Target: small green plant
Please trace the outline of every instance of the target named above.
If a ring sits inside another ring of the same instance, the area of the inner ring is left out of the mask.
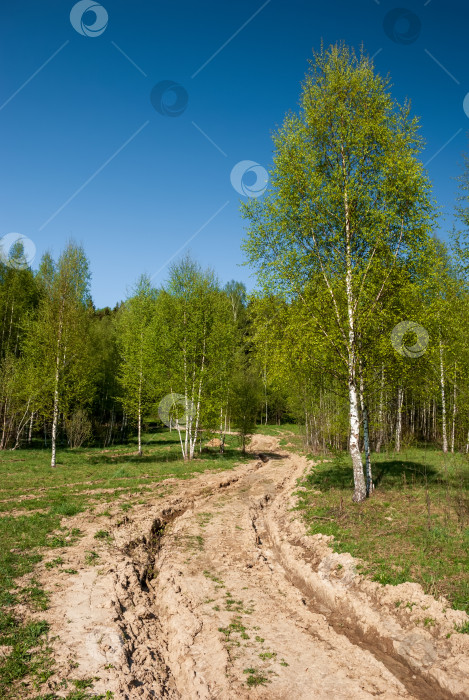
[[[85,559],[85,563],[88,565],[96,565],[96,564],[99,559],[100,558],[98,553],[94,551],[87,551],[86,554]]]
[[[469,634],[469,621],[465,621],[467,622],[460,624],[462,625],[457,625],[455,624],[454,628],[456,632],[460,633]]]
[[[209,579],[213,582],[217,584],[216,588],[221,587],[225,587],[225,585],[223,581],[219,578],[208,571],[204,569],[203,573],[205,577]]]
[[[76,569],[70,568],[64,568],[63,571],[65,573],[73,575],[78,574],[78,572]]]
[[[225,641],[229,641],[232,633],[238,633],[242,639],[249,639],[249,635],[247,634],[246,629],[242,623],[241,624],[240,619],[238,616],[225,628],[221,627],[217,629],[225,635]]]
[[[196,515],[197,523],[198,521],[199,526],[203,528],[212,520],[214,516],[213,513],[205,512],[201,512]]]
[[[282,658],[280,662],[279,662],[281,666],[289,666],[289,664]]]
[[[255,640],[259,643],[263,643],[265,641],[264,638],[263,638],[258,635],[256,635]]]
[[[248,668],[244,669],[243,673],[248,675],[246,682],[249,687],[261,685],[265,685],[270,682],[268,678],[261,673],[258,669],[254,668]]]
[[[48,562],[46,562],[45,567],[46,569],[50,570],[63,564],[63,559],[62,557],[58,557]]]
[[[423,619],[424,626],[434,626],[436,622],[435,618],[427,617]]]
[[[23,588],[20,595],[22,600],[29,603],[34,610],[45,610],[48,608],[49,598],[48,594],[40,585],[36,579],[32,579],[29,585]]]
[[[273,658],[277,656],[276,652],[263,652],[259,654],[259,657],[263,660],[265,660]]]
[[[92,687],[94,683],[94,679],[92,678],[88,678],[86,679],[80,679],[72,680],[73,685],[78,689],[76,690],[84,690]]]
[[[95,533],[94,538],[100,540],[109,540],[111,537],[110,533],[106,530],[100,529],[102,530],[99,530]]]

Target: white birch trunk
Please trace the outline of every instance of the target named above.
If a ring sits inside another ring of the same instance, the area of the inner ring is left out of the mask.
[[[28,444],[31,444],[32,440],[32,432],[33,428],[35,411],[32,411],[31,413],[29,425],[28,436]]]
[[[379,400],[378,421],[378,436],[376,446],[376,452],[380,452],[382,442],[383,438],[383,406],[384,384],[384,365],[382,365],[381,377],[380,396]]]
[[[52,449],[51,450],[51,467],[56,467],[56,447],[57,429],[59,410],[59,390],[60,368],[61,346],[62,341],[64,308],[65,304],[65,300],[63,297],[59,317],[59,322],[57,339],[56,368],[54,382],[54,395],[53,416],[51,440]]]
[[[457,410],[457,387],[456,376],[457,368],[455,362],[454,388],[453,389],[453,405],[452,422],[451,445],[451,453],[454,453],[455,441],[455,426]]]
[[[403,394],[403,387],[398,387],[397,410],[396,423],[395,446],[395,451],[399,454],[401,446],[402,422],[402,416]]]
[[[372,471],[370,449],[369,429],[368,412],[364,396],[364,385],[362,373],[360,365],[360,401],[363,420],[364,436],[365,464],[366,486],[366,492],[367,496],[370,496],[374,488],[372,477]]]
[[[351,233],[347,191],[345,189],[344,196],[346,239],[346,287],[349,328],[348,335],[348,377],[349,399],[349,413],[350,427],[349,450],[353,465],[354,487],[353,501],[362,502],[366,497],[366,489],[361,456],[359,448],[359,426],[358,405],[356,383],[356,359],[354,321],[354,298],[352,284]]]
[[[442,448],[444,453],[447,453],[448,449],[447,435],[446,414],[445,386],[444,366],[443,359],[443,350],[441,340],[441,338],[439,343],[440,357],[440,383],[442,406]]]

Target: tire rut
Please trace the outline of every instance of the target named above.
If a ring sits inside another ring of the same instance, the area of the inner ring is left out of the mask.
[[[333,693],[335,697],[414,697],[426,700],[428,696],[409,688],[407,677],[390,664],[383,664],[384,655],[377,659],[371,646],[358,645],[356,635],[336,631],[334,624],[308,601],[304,601],[305,592],[290,579],[270,548],[263,514],[289,479],[273,460],[261,452],[257,470],[223,485],[223,497],[218,491],[193,501],[190,508],[169,513],[165,523],[160,518],[154,522],[148,536],[130,547],[133,557],[142,547],[147,557],[138,556],[139,581],[142,590],[151,588],[152,594],[147,602],[152,608],[158,621],[160,648],[160,668],[166,668],[166,680],[161,684],[161,671],[157,674],[162,692],[171,697],[270,697],[288,697],[293,683],[296,697],[328,697]],[[353,661],[345,670],[342,659],[345,652]],[[363,668],[367,668],[372,680],[363,678]],[[148,582],[148,572],[157,575]],[[277,614],[268,619],[269,609]],[[248,590],[250,598],[246,599],[243,590]]]

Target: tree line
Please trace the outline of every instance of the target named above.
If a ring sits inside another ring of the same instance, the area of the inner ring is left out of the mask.
[[[468,330],[469,212],[469,160],[460,173],[456,226],[448,244],[437,238],[437,209],[420,155],[424,146],[418,121],[407,103],[400,105],[391,96],[389,79],[382,78],[362,51],[358,56],[343,44],[316,53],[302,86],[299,113],[289,113],[273,136],[274,158],[268,193],[241,206],[248,229],[243,247],[249,264],[257,271],[258,289],[248,297],[244,285],[234,281],[222,286],[214,273],[187,256],[170,268],[167,283],[157,289],[143,275],[128,298],[114,308],[96,309],[91,299],[89,265],[83,248],[70,241],[56,262],[46,253],[35,272],[27,266],[20,242],[0,256],[0,449],[16,449],[41,440],[51,451],[51,465],[55,466],[57,445],[75,447],[89,440],[107,446],[135,434],[140,455],[145,425],[150,418],[178,430],[183,459],[194,459],[203,436],[218,435],[221,452],[228,432],[240,432],[243,448],[256,423],[294,421],[303,426],[305,441],[311,451],[349,450],[353,468],[355,501],[363,500],[373,489],[371,452],[425,441],[446,451],[469,450]]]

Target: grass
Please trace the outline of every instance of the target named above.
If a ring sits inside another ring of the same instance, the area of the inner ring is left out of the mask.
[[[262,674],[262,672],[255,668],[248,668],[244,669],[243,673],[248,675],[246,682],[249,687],[254,687],[260,685],[266,685],[269,681],[267,677]]]
[[[454,608],[469,611],[469,495],[469,465],[466,456],[461,454],[445,455],[437,450],[414,448],[399,453],[372,454],[373,476],[377,485],[372,497],[359,505],[351,501],[353,484],[351,464],[347,455],[338,455],[328,462],[324,461],[314,468],[298,485],[304,488],[298,491],[298,509],[303,512],[310,534],[320,533],[334,536],[333,549],[338,552],[347,552],[366,561],[360,572],[383,584],[395,585],[409,580],[421,584],[425,592],[436,596],[444,595]]]
[[[21,684],[26,678],[38,692],[50,675],[53,662],[47,644],[48,625],[43,621],[23,622],[14,614],[14,605],[24,601],[33,610],[47,609],[48,595],[34,578],[19,586],[17,579],[33,572],[45,548],[56,549],[72,546],[82,534],[75,528],[61,527],[61,520],[85,511],[112,517],[112,508],[117,505],[121,513],[129,511],[136,502],[163,497],[169,492],[163,481],[169,477],[187,479],[205,471],[229,469],[251,457],[242,455],[235,447],[237,436],[228,436],[224,454],[220,455],[216,448],[204,448],[194,461],[185,463],[181,458],[178,434],[165,429],[143,436],[143,456],[138,457],[136,443],[133,439],[127,444],[108,448],[90,447],[75,449],[59,448],[56,469],[50,469],[50,450],[39,445],[14,451],[0,452],[0,646],[11,647],[10,654],[0,659],[0,697],[8,700],[24,696]],[[62,557],[47,557],[46,570],[57,568],[65,574],[78,574],[76,569],[62,568]],[[91,695],[85,688],[77,688],[66,696],[72,700],[95,697],[112,697]],[[101,542],[110,542],[110,531],[104,527],[94,537]],[[93,565],[99,562],[99,554],[91,551],[86,553],[86,564]],[[36,697],[51,700],[58,696],[51,693]],[[202,549],[203,540],[199,536],[193,543]]]

